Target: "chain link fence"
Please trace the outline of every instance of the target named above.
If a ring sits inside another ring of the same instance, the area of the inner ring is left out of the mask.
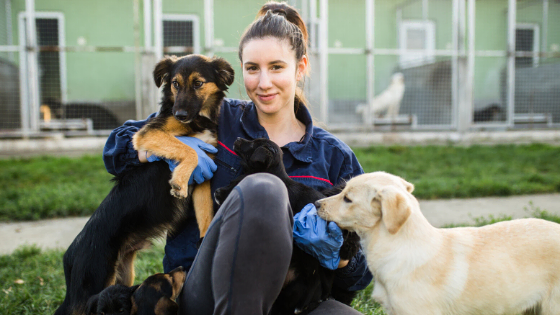
[[[527,128],[557,128],[560,124],[560,33],[560,2],[553,0],[501,0],[485,1],[463,0],[359,0],[345,1],[323,0],[292,0],[308,24],[310,39],[309,56],[312,74],[303,83],[312,113],[317,120],[333,130],[473,130],[480,129],[497,130]],[[137,0],[129,2],[98,1],[95,11],[82,2],[48,1],[0,0],[0,137],[63,133],[68,136],[105,135],[128,119],[140,119],[157,110],[158,96],[151,72],[157,60],[167,54],[182,55],[197,53],[221,56],[231,62],[236,72],[235,82],[228,93],[229,97],[246,98],[237,51],[239,39],[244,29],[254,18],[263,1],[247,0],[236,2],[225,0]],[[30,15],[34,23],[26,21]]]

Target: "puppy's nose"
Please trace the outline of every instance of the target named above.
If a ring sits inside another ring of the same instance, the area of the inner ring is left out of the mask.
[[[183,121],[187,120],[188,114],[187,112],[183,110],[178,110],[174,115],[177,120]]]
[[[321,206],[321,202],[320,201],[316,201],[314,204],[317,209],[319,209]]]

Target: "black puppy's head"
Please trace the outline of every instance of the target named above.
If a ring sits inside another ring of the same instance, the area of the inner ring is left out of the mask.
[[[218,113],[220,102],[229,86],[234,82],[234,70],[228,62],[221,58],[211,58],[201,55],[195,55],[191,54],[183,57],[169,56],[164,57],[155,67],[153,74],[155,83],[157,87],[163,86],[162,111],[169,111],[181,122],[188,123],[199,115],[210,118],[213,122]]]
[[[282,151],[280,147],[271,140],[263,138],[252,140],[246,140],[239,137],[234,143],[233,150],[240,158],[244,168],[253,172],[270,171],[270,170],[282,165]]]
[[[177,314],[178,309],[178,305],[175,301],[181,291],[186,278],[186,272],[183,267],[179,267],[168,273],[158,273],[147,278],[132,295],[132,309],[131,314],[144,315],[160,315]]]
[[[131,313],[132,303],[131,298],[133,293],[138,286],[130,287],[124,285],[118,284],[117,285],[113,285],[106,288],[98,294],[91,297],[87,303],[87,315],[128,315]]]

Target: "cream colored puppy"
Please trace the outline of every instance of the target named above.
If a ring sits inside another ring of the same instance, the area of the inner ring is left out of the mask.
[[[376,172],[358,176],[350,180],[341,194],[320,200],[316,204],[319,216],[335,222],[342,228],[357,232],[360,237],[369,267],[375,278],[375,285],[372,297],[382,304],[388,314],[522,314],[532,314],[555,315],[560,314],[560,225],[539,219],[522,219],[476,228],[461,228],[439,229],[432,227],[421,213],[418,202],[412,194],[414,186],[400,177],[382,172]]]
[[[396,73],[392,75],[390,85],[380,94],[373,99],[368,112],[368,105],[366,104],[358,105],[356,109],[356,113],[361,114],[364,122],[368,123],[368,117],[371,119],[377,116],[386,110],[387,110],[387,116],[394,120],[398,114],[401,102],[403,98],[405,89],[404,76],[402,73]]]

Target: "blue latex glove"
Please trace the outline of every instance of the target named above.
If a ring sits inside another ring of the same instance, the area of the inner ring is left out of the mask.
[[[309,254],[317,258],[321,265],[326,268],[333,270],[337,269],[340,261],[339,252],[343,242],[343,235],[341,230],[334,221],[328,223],[317,215],[316,207],[311,203],[304,207],[301,211],[294,216],[293,238],[296,245]]]
[[[194,149],[198,156],[198,164],[191,175],[188,184],[190,185],[194,183],[200,184],[207,180],[211,179],[217,167],[213,160],[206,154],[206,152],[214,154],[219,151],[213,146],[195,137],[179,136],[176,138],[186,145]],[[147,158],[148,162],[152,162],[162,160],[168,163],[170,171],[174,171],[178,163],[177,161],[164,158],[154,155],[152,155]]]

